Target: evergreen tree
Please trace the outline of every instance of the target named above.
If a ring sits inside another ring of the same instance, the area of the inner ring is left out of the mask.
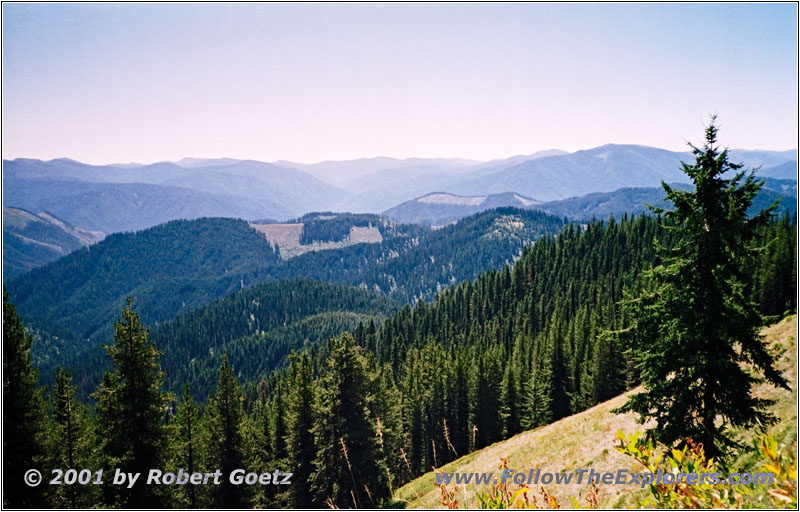
[[[281,460],[285,459],[287,455],[286,436],[287,433],[285,415],[285,388],[281,380],[275,386],[272,396],[272,412],[271,416],[272,422],[272,450],[273,458],[277,460]]]
[[[402,458],[401,451],[406,445],[406,440],[403,430],[402,407],[401,409],[402,395],[394,383],[392,375],[392,370],[387,363],[380,370],[376,367],[372,387],[375,392],[374,404],[372,409],[377,427],[376,435],[378,438],[381,451],[381,458],[385,459],[388,479],[390,486],[395,489],[407,480],[401,477],[405,472],[405,464]]]
[[[327,372],[323,380],[320,412],[315,428],[318,449],[312,485],[318,501],[336,507],[378,507],[390,496],[385,468],[376,434],[377,425],[373,423],[368,406],[371,399],[369,387],[370,382],[365,358],[360,354],[352,336],[345,332],[340,338],[331,338],[331,348],[327,363]]]
[[[108,469],[119,468],[124,471],[146,475],[150,469],[162,467],[166,436],[163,420],[169,398],[161,389],[164,377],[157,358],[162,354],[149,339],[149,329],[140,324],[138,315],[132,310],[130,297],[114,327],[114,345],[103,345],[111,360],[114,371],[106,377],[95,395],[101,417],[101,442],[111,459],[106,459]],[[143,478],[139,478],[132,489],[119,489],[118,503],[107,505],[140,508],[156,508],[162,505],[163,490],[160,486],[146,485]]]
[[[242,425],[244,414],[242,393],[226,354],[223,354],[216,391],[208,405],[209,463],[208,467],[221,470],[223,475],[222,483],[213,489],[213,506],[219,508],[244,508],[247,504],[247,485],[233,485],[228,478],[232,470],[246,468],[246,461]]]
[[[292,485],[290,489],[290,505],[294,508],[311,508],[314,504],[313,497],[310,492],[311,476],[314,470],[314,460],[317,452],[313,431],[315,418],[314,409],[314,403],[315,391],[313,379],[313,370],[310,357],[306,351],[295,357],[290,368],[290,373],[292,381],[287,402],[287,436],[288,466],[294,473]]]
[[[181,402],[178,404],[171,431],[172,437],[172,468],[182,468],[189,473],[193,473],[199,471],[201,457],[199,435],[200,407],[191,395],[189,383],[185,384]],[[183,485],[176,488],[176,496],[177,502],[181,507],[199,508],[199,496],[195,485]]]
[[[507,365],[503,376],[501,402],[502,404],[501,413],[504,424],[504,433],[505,437],[510,437],[519,433],[521,429],[519,413],[517,384],[518,382],[516,366],[516,360],[511,360]]]
[[[58,367],[53,400],[53,415],[54,423],[50,445],[51,466],[64,469],[72,468],[79,471],[91,467],[88,456],[90,451],[90,425],[84,405],[75,399],[75,388],[72,384],[72,375],[66,368]],[[53,505],[57,508],[86,508],[96,504],[94,486],[75,485],[54,486]]]
[[[528,405],[525,417],[524,416],[523,427],[530,429],[551,423],[553,419],[552,407],[553,385],[552,361],[546,359],[538,363],[536,368],[532,375],[530,382],[530,390],[528,394]]]
[[[418,349],[412,349],[407,353],[405,368],[405,378],[403,384],[404,421],[409,443],[406,453],[406,460],[410,468],[411,474],[407,477],[412,478],[425,469],[425,454],[427,450],[427,445],[424,424],[424,391],[422,381],[422,366]]]
[[[32,487],[25,484],[24,475],[30,469],[43,470],[42,464],[45,453],[46,429],[45,403],[41,390],[37,389],[38,371],[32,366],[30,351],[32,338],[27,336],[14,306],[10,303],[8,294],[4,287],[3,292],[3,486],[3,506],[10,508],[32,508],[45,506],[45,490],[39,487]]]
[[[498,441],[502,437],[503,421],[500,412],[500,382],[498,378],[501,374],[500,363],[494,350],[477,356],[477,366],[475,372],[474,397],[472,410],[473,422],[476,429],[475,444],[475,450]]]
[[[651,431],[657,439],[670,445],[687,437],[703,444],[708,455],[715,456],[734,443],[727,431],[727,427],[745,427],[768,424],[773,417],[764,409],[772,402],[753,396],[753,386],[760,380],[745,365],[762,372],[767,380],[775,385],[788,388],[787,382],[774,367],[772,358],[758,333],[762,321],[756,306],[748,294],[748,267],[754,260],[753,236],[756,229],[769,219],[771,207],[748,219],[747,212],[762,183],[755,180],[754,173],[741,171],[742,165],[729,163],[727,150],[717,148],[717,128],[714,117],[705,132],[703,148],[692,147],[696,162],[681,166],[694,184],[694,190],[681,191],[662,184],[675,209],[663,213],[669,228],[677,232],[677,242],[670,248],[660,247],[663,263],[648,273],[654,288],[637,300],[629,302],[635,321],[631,337],[634,343],[633,356],[639,360],[645,392],[634,395],[622,409],[638,412],[642,421],[653,419],[656,425]]]
[[[273,432],[272,407],[269,397],[269,386],[265,378],[262,378],[258,385],[258,396],[253,406],[252,421],[248,423],[252,424],[252,430],[246,433],[245,437],[252,453],[253,465],[251,469],[261,471],[273,471],[276,466],[276,460],[273,453]],[[254,498],[256,508],[266,508],[277,507],[275,500],[278,490],[274,485],[257,487]]]
[[[111,474],[120,464],[126,451],[126,440],[118,435],[120,413],[119,406],[119,375],[106,370],[101,383],[93,395],[97,403],[96,408],[95,441],[98,448],[93,454],[94,462],[93,466],[102,468],[106,474]],[[125,490],[120,485],[114,485],[111,479],[104,478],[101,485],[102,503],[109,508],[120,506]]]
[[[600,403],[616,396],[625,390],[625,362],[621,352],[618,348],[616,338],[609,333],[602,333],[595,342],[591,365],[591,400],[592,404]]]

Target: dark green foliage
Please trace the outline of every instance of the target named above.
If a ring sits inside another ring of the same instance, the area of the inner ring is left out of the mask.
[[[371,396],[367,362],[350,334],[346,333],[338,338],[332,338],[326,373],[321,388],[319,419],[315,427],[316,444],[318,448],[312,485],[317,503],[322,506],[326,503],[334,507],[379,507],[389,496],[388,481],[376,432],[376,424],[373,420],[369,408]]]
[[[502,373],[500,362],[496,354],[496,350],[485,353],[478,357],[475,365],[474,388],[474,394],[472,404],[472,423],[475,433],[473,449],[480,449],[501,439],[503,431],[502,417],[499,413],[501,404],[501,393],[499,377]]]
[[[116,467],[126,472],[147,474],[151,468],[161,468],[166,439],[166,433],[162,421],[169,398],[161,389],[164,375],[157,360],[161,354],[149,337],[149,329],[141,325],[129,299],[127,304],[114,326],[114,345],[104,345],[113,367],[113,373],[106,373],[102,384],[94,396],[98,403],[98,412],[100,419],[98,438],[104,457],[104,465],[111,475]],[[116,494],[117,506],[149,508],[160,506],[163,502],[162,490],[157,486],[148,485],[140,478],[131,489],[117,489]]]
[[[605,401],[618,395],[625,390],[626,386],[625,376],[626,372],[626,359],[617,337],[612,333],[605,332],[598,335],[595,342],[589,374],[586,378],[591,378],[591,402],[596,403]]]
[[[392,370],[387,364],[380,369],[375,366],[372,387],[374,395],[371,412],[376,424],[376,435],[378,439],[380,448],[380,456],[385,462],[385,468],[390,489],[395,489],[405,481],[401,475],[406,471],[401,451],[406,446],[407,441],[403,426],[402,405],[403,397],[400,391],[394,383]]]
[[[75,389],[72,383],[72,376],[68,370],[59,367],[57,374],[56,383],[53,395],[53,423],[49,445],[49,466],[55,468],[83,470],[91,467],[90,455],[92,450],[91,425],[86,407],[75,399]],[[98,497],[93,486],[75,485],[61,485],[53,487],[52,503],[56,508],[88,508],[95,504]]]
[[[226,356],[223,356],[216,392],[210,400],[207,408],[208,450],[207,467],[221,470],[226,477],[212,491],[212,503],[215,508],[245,508],[248,501],[248,486],[232,484],[227,477],[233,470],[246,468],[245,446],[242,430],[244,418],[243,399],[241,390]]]
[[[359,244],[334,251],[310,252],[287,261],[289,276],[301,276],[359,286],[363,284],[403,302],[412,302],[420,298],[429,299],[452,284],[475,278],[488,269],[499,268],[513,261],[519,254],[524,246],[543,236],[556,233],[566,224],[566,219],[551,216],[541,212],[508,208],[500,208],[468,217],[455,224],[428,232],[423,236],[389,238],[381,244]]]
[[[796,259],[797,237],[797,218],[784,215],[778,222],[770,224],[757,233],[754,245],[760,248],[756,257],[756,262],[752,283],[752,291],[762,314],[769,316],[780,315],[796,310],[796,292],[797,276]]]
[[[352,227],[377,227],[383,234],[392,229],[392,225],[380,216],[372,214],[308,214],[301,219],[303,226],[300,237],[300,244],[309,245],[315,242],[341,242],[348,238]]]
[[[110,335],[109,322],[124,305],[126,296],[132,297],[145,323],[164,321],[220,295],[255,281],[254,271],[277,263],[278,255],[265,238],[250,228],[245,221],[231,219],[202,219],[194,221],[174,221],[136,233],[121,233],[110,235],[102,242],[79,250],[52,264],[40,267],[8,284],[14,300],[27,315],[35,316],[39,321],[55,324],[72,332],[73,339],[101,340]]]
[[[294,358],[289,369],[290,387],[286,404],[287,408],[286,449],[288,456],[288,467],[294,471],[293,484],[289,490],[291,496],[290,505],[294,508],[309,508],[314,504],[310,491],[313,471],[317,450],[314,436],[316,387],[313,378],[313,370],[311,361],[307,352],[303,352],[300,356]]]
[[[225,349],[237,369],[252,380],[278,367],[292,349],[299,349],[306,343],[312,343],[355,327],[358,321],[388,314],[396,307],[393,301],[374,293],[345,286],[307,280],[292,280],[253,286],[183,315],[159,327],[154,333],[153,339],[168,351],[163,364],[172,377],[170,387],[174,389],[179,382],[189,380],[200,397],[208,393],[213,385],[213,379],[202,376],[214,374],[220,363],[220,356]]]
[[[735,443],[728,431],[729,427],[745,427],[768,424],[773,417],[764,409],[772,402],[753,395],[753,386],[760,381],[744,364],[748,363],[774,385],[788,388],[788,383],[774,368],[772,358],[758,333],[762,322],[757,306],[748,292],[753,266],[757,261],[757,249],[753,244],[757,230],[765,225],[771,213],[770,208],[749,219],[747,213],[761,185],[752,174],[740,170],[742,166],[728,162],[728,152],[717,148],[717,129],[712,118],[702,149],[693,146],[695,163],[683,165],[683,170],[693,181],[695,189],[683,192],[664,184],[667,197],[674,205],[674,209],[663,214],[676,239],[670,246],[661,246],[659,253],[664,261],[647,274],[653,288],[627,304],[635,322],[629,336],[646,391],[633,396],[623,409],[637,412],[643,421],[654,419],[656,424],[652,431],[656,439],[669,445],[689,438],[702,443],[707,454],[716,456]],[[715,422],[720,416],[723,421],[721,426]]]
[[[132,297],[144,323],[158,324],[231,292],[259,282],[302,277],[346,284],[380,292],[402,301],[412,301],[419,297],[429,298],[451,284],[477,277],[483,270],[500,267],[516,258],[524,245],[546,234],[553,234],[563,226],[564,220],[537,212],[505,209],[482,213],[449,227],[434,231],[418,226],[389,224],[371,216],[384,238],[380,244],[359,244],[339,249],[311,252],[283,261],[265,238],[242,221],[230,219],[200,219],[192,221],[175,221],[136,233],[117,233],[98,243],[10,281],[9,290],[27,324],[42,335],[34,353],[46,382],[54,382],[55,368],[61,364],[74,368],[96,353],[98,343],[112,334],[109,327],[128,296]],[[91,373],[96,382],[104,367],[96,357]],[[346,223],[361,217],[342,215]],[[78,391],[80,395],[85,386],[78,380]]]
[[[141,430],[154,440],[155,467],[194,467],[196,471],[243,469],[257,472],[294,471],[292,486],[196,486],[159,488],[164,494],[150,497],[161,505],[186,507],[389,506],[390,492],[412,478],[485,445],[584,409],[639,383],[632,360],[621,355],[627,343],[617,334],[629,328],[631,311],[618,307],[619,300],[647,293],[646,270],[663,263],[655,246],[674,247],[676,235],[668,220],[645,216],[567,226],[559,235],[539,237],[562,221],[546,217],[545,228],[529,222],[535,215],[510,209],[484,213],[459,224],[420,237],[385,237],[384,244],[366,244],[294,258],[280,267],[312,274],[329,270],[337,280],[381,288],[401,298],[439,289],[459,276],[477,277],[445,288],[431,303],[420,301],[397,310],[394,301],[369,291],[315,281],[291,280],[248,287],[156,327],[150,338],[128,306],[115,330],[131,334],[140,350],[114,349],[114,372],[106,372],[93,395],[97,403],[85,434],[93,441],[86,465],[93,468],[131,467],[134,451],[122,412],[143,418]],[[763,312],[793,310],[795,282],[778,279],[793,269],[796,222],[789,218],[757,228],[757,243],[770,243],[750,260],[750,279],[740,286],[757,297]],[[62,438],[73,387],[64,373],[56,381],[48,439]],[[71,357],[79,396],[101,379],[106,361],[76,351]],[[110,507],[129,506],[135,498],[119,486],[94,486],[91,497],[80,497],[77,503]],[[147,383],[135,408],[125,388],[138,371]],[[185,391],[176,406],[160,389],[163,380],[169,389]],[[69,495],[40,495],[48,504],[63,506]],[[61,348],[54,343],[46,352],[53,365]],[[158,368],[155,345],[167,351]],[[186,381],[202,403],[202,407],[187,393]],[[480,273],[483,263],[498,269]],[[395,257],[381,251],[397,248]]]
[[[227,353],[232,365],[251,381],[283,365],[286,357],[292,350],[324,340],[345,330],[354,330],[359,323],[382,318],[394,310],[397,303],[376,293],[345,286],[305,280],[293,280],[257,285],[235,293],[178,317],[156,328],[150,337],[165,353],[160,362],[166,373],[168,389],[178,393],[187,381],[201,402],[214,390],[223,351]],[[98,383],[105,367],[102,355],[85,351],[71,366],[84,377],[78,388],[84,395]]]
[[[189,384],[186,384],[175,414],[170,423],[170,468],[182,468],[190,474],[200,470],[202,455],[200,447],[201,442],[200,427],[200,410],[199,406],[192,396]],[[200,501],[200,492],[195,485],[183,485],[176,488],[174,494],[175,502],[182,507],[191,508],[198,508]]]
[[[46,420],[43,395],[36,387],[38,372],[31,364],[30,348],[32,339],[25,334],[25,330],[4,287],[3,292],[3,493],[3,506],[10,508],[32,508],[45,506],[45,491],[25,485],[23,479],[25,472],[31,469],[43,470],[43,459],[46,454]]]

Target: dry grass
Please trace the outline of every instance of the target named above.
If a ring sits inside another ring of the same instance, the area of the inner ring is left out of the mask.
[[[502,458],[508,458],[508,467],[518,471],[541,468],[542,472],[558,472],[586,468],[601,472],[622,469],[639,470],[635,461],[617,452],[614,448],[615,434],[619,428],[628,433],[642,429],[632,414],[613,414],[613,410],[625,403],[627,395],[639,391],[633,391],[547,426],[528,431],[465,456],[436,470],[447,472],[497,472]],[[777,364],[793,387],[793,391],[779,390],[767,384],[760,385],[756,391],[757,395],[778,400],[773,411],[780,421],[769,430],[782,443],[796,442],[797,394],[796,341],[797,319],[795,314],[762,331],[769,346],[782,353]],[[435,484],[435,473],[429,472],[397,490],[394,497],[408,508],[440,508],[441,491]],[[597,498],[601,507],[628,507],[635,503],[634,495],[642,491],[632,486],[600,485]],[[590,491],[585,482],[580,486],[575,483],[564,486],[551,485],[549,489],[562,505],[569,506],[571,496],[581,500]],[[486,491],[489,487],[472,484],[458,490],[460,504],[476,507],[476,491]],[[737,461],[736,466],[741,468],[747,461]],[[751,434],[743,432],[741,437],[745,438]]]

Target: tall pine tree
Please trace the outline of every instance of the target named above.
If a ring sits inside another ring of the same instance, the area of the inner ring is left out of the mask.
[[[27,336],[14,306],[10,303],[8,294],[4,287],[3,292],[3,493],[3,506],[11,508],[28,508],[45,506],[44,500],[45,492],[40,488],[25,485],[24,476],[27,470],[36,469],[41,471],[45,448],[46,422],[44,400],[41,390],[37,389],[38,371],[32,366],[30,351],[32,338]]]
[[[318,449],[313,480],[318,502],[338,507],[378,508],[389,496],[388,482],[377,435],[377,426],[372,420],[368,406],[371,399],[369,386],[370,382],[366,360],[354,342],[352,335],[345,333],[340,337],[331,339],[330,355],[327,362],[327,372],[323,380],[321,408],[315,428]]]
[[[199,462],[201,458],[199,427],[200,419],[200,410],[199,406],[192,396],[188,382],[184,387],[183,393],[171,426],[171,442],[172,446],[171,455],[172,468],[182,468],[190,474],[200,470]],[[175,489],[177,503],[183,507],[192,508],[199,508],[199,497],[196,485],[182,485]]]
[[[668,200],[674,204],[674,210],[663,211],[666,227],[677,232],[677,244],[659,249],[663,263],[648,273],[653,289],[628,305],[634,316],[634,328],[630,331],[646,391],[632,396],[623,409],[637,412],[642,420],[656,420],[652,433],[659,440],[670,445],[687,437],[703,444],[708,455],[715,456],[734,443],[726,429],[767,423],[773,418],[765,409],[771,402],[754,396],[753,387],[759,380],[752,370],[760,371],[770,383],[788,388],[786,380],[777,372],[758,332],[762,322],[757,307],[747,292],[749,279],[747,269],[756,254],[752,241],[756,229],[769,219],[771,207],[748,219],[747,212],[762,183],[756,180],[753,172],[745,173],[741,165],[728,162],[728,151],[717,147],[717,128],[713,117],[705,133],[705,142],[702,148],[692,146],[695,162],[682,167],[694,184],[694,190],[682,191],[663,184]]]
[[[223,475],[222,483],[213,489],[213,505],[218,508],[245,508],[248,501],[247,485],[233,485],[228,477],[233,470],[245,468],[246,457],[242,429],[244,415],[242,391],[236,379],[226,353],[222,359],[216,391],[207,407],[209,443],[208,453],[210,458],[208,466],[215,469],[220,469]]]
[[[114,345],[104,345],[113,367],[113,373],[107,375],[95,396],[98,401],[101,427],[101,442],[111,459],[106,461],[108,469],[118,468],[126,472],[146,474],[153,468],[161,468],[165,452],[166,432],[163,421],[169,397],[162,389],[164,375],[158,361],[161,353],[149,338],[149,329],[141,326],[138,314],[133,311],[130,297],[114,327]],[[117,502],[106,505],[139,508],[156,508],[162,506],[164,493],[160,486],[146,485],[144,478],[139,478],[132,489],[118,489]]]
[[[287,439],[286,446],[288,453],[288,466],[294,471],[293,484],[289,491],[292,508],[309,508],[314,505],[313,496],[309,491],[316,453],[316,445],[313,432],[315,417],[315,391],[313,377],[313,370],[311,360],[307,352],[303,352],[300,356],[294,356],[290,367],[291,383],[287,402]]]
[[[78,470],[90,468],[89,453],[91,448],[90,425],[85,406],[75,399],[75,388],[72,384],[72,375],[66,368],[57,368],[56,382],[53,399],[53,413],[54,425],[51,433],[50,452],[51,467],[67,469],[72,468]],[[54,486],[52,500],[56,508],[87,508],[96,504],[95,486],[75,485]]]

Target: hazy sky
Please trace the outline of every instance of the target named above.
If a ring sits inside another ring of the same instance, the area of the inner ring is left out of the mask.
[[[550,148],[572,151],[609,143],[636,143],[683,151],[686,140],[699,142],[709,113],[719,113],[722,142],[739,148],[786,149],[797,147],[798,129],[797,5],[793,4],[124,4],[5,4],[2,8],[2,141],[3,157],[72,158],[92,163],[173,160],[186,156],[293,160],[303,162],[376,156],[498,158]]]

